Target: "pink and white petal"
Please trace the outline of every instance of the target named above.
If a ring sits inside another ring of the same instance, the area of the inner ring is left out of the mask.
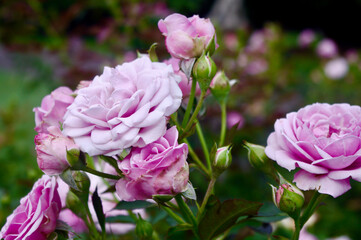
[[[305,191],[310,190],[316,190],[321,193],[330,195],[335,198],[343,194],[352,188],[350,187],[349,179],[337,180],[332,179],[325,175],[318,175],[312,174],[303,170],[299,170],[295,175],[293,180],[296,184],[298,188]]]
[[[342,156],[331,158],[325,159],[321,159],[313,162],[312,164],[315,165],[327,168],[328,169],[343,169],[348,167],[354,163],[360,156],[353,155],[355,156]]]

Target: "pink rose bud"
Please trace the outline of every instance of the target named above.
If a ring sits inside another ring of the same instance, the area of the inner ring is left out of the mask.
[[[49,175],[55,175],[60,174],[70,166],[67,160],[67,150],[78,149],[77,145],[75,144],[73,140],[63,135],[58,127],[52,126],[48,128],[49,133],[40,133],[35,136],[35,140],[37,156],[37,160],[39,168],[45,173]]]
[[[316,51],[319,56],[323,58],[331,58],[337,55],[338,53],[337,45],[336,44],[333,40],[329,39],[325,39],[318,43],[318,45]]]
[[[49,235],[55,230],[59,213],[61,209],[61,202],[57,188],[58,188],[57,182],[55,177],[50,177],[45,175],[37,181],[28,195],[20,200],[20,204],[8,218],[5,224],[0,231],[0,239],[9,240],[17,239],[36,240],[46,240]]]
[[[209,19],[199,18],[198,14],[188,18],[180,14],[172,14],[165,18],[166,19],[158,21],[158,28],[166,38],[166,46],[168,51],[173,57],[181,59],[188,59],[201,56],[201,54],[207,49],[211,54],[217,47],[214,27]]]
[[[193,79],[197,81],[198,82],[201,89],[201,91],[206,92],[208,89],[212,80],[215,75],[217,71],[217,68],[212,58],[207,55],[202,55],[195,63],[193,67],[192,73]]]
[[[232,146],[226,146],[224,147],[218,148],[214,158],[213,167],[213,171],[214,175],[218,176],[230,166],[232,162],[231,147]]]
[[[177,144],[178,134],[177,128],[173,127],[167,130],[166,134],[154,142],[149,144],[142,148],[133,148],[126,158],[118,164],[125,177],[117,181],[116,188],[117,193],[122,200],[129,201],[151,199],[153,195],[175,195],[186,190],[188,181],[189,173],[188,165],[186,161],[188,152],[188,146],[185,144]]]
[[[325,65],[324,70],[326,76],[331,79],[336,80],[340,79],[346,76],[349,70],[349,66],[347,60],[343,58],[337,58],[332,60],[331,60]]]
[[[179,77],[174,72],[171,66],[164,63],[152,62],[146,55],[129,63],[125,63],[115,68],[105,67],[102,75],[96,77],[88,87],[78,90],[77,95],[74,101],[69,107],[64,117],[63,132],[66,136],[72,137],[81,150],[91,156],[101,155],[112,156],[120,153],[125,149],[131,147],[142,147],[156,140],[165,133],[167,118],[179,108],[182,98],[182,93],[178,85]]]
[[[315,35],[314,31],[310,30],[311,29],[306,29],[301,32],[298,38],[298,42],[300,46],[304,48],[304,47],[308,47],[315,39]]]
[[[231,88],[230,82],[226,75],[225,75],[224,71],[219,71],[214,77],[210,84],[210,89],[212,94],[218,102],[221,102],[227,99],[228,96]]]
[[[67,108],[74,100],[72,95],[73,91],[67,87],[60,87],[55,89],[51,94],[44,97],[41,103],[41,106],[33,109],[35,113],[35,121],[36,125],[35,130],[39,133],[48,133],[47,127],[53,126],[60,127],[60,125],[63,121],[63,117],[65,113]]]
[[[245,122],[245,120],[243,116],[238,112],[234,111],[229,111],[227,114],[227,128],[230,129],[234,126],[237,125],[237,128],[238,130],[242,128]]]
[[[347,104],[337,104],[317,103],[302,108],[297,112],[288,113],[285,118],[278,119],[275,123],[275,132],[271,133],[268,138],[265,153],[271,159],[276,161],[278,165],[285,168],[290,171],[299,168],[293,180],[301,190],[309,190],[314,189],[321,193],[328,194],[334,197],[338,197],[346,192],[351,188],[350,183],[351,178],[357,181],[361,181],[360,171],[361,169],[361,135],[360,131],[361,127],[361,107]]]
[[[293,185],[289,183],[284,183],[277,189],[277,188],[272,186],[273,196],[273,200],[276,206],[282,211],[292,216],[295,214],[299,214],[300,211],[304,203],[304,196],[302,192],[296,187]],[[285,180],[281,178],[284,182]]]

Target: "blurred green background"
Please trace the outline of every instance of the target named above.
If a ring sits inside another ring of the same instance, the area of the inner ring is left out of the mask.
[[[264,5],[268,1],[257,1],[259,5],[248,1],[236,1],[238,8],[230,24],[222,18],[221,8],[217,7],[220,1],[195,0],[191,1],[139,1],[135,0],[121,1],[114,0],[100,1],[9,0],[0,2],[0,162],[0,227],[4,224],[7,217],[18,204],[21,197],[25,196],[41,173],[37,166],[34,148],[34,116],[32,109],[40,104],[42,98],[61,84],[74,88],[80,80],[91,80],[96,75],[101,73],[104,66],[112,66],[134,59],[137,51],[145,52],[153,42],[159,42],[157,52],[162,60],[168,58],[163,38],[157,28],[157,21],[176,11],[186,15],[199,14],[203,17],[210,16],[217,29],[217,40],[220,46],[214,57],[217,66],[224,69],[229,79],[237,79],[238,83],[233,87],[228,109],[242,115],[245,121],[243,127],[234,135],[233,164],[229,171],[221,176],[216,185],[216,194],[223,200],[231,198],[241,198],[269,203],[272,197],[266,178],[248,164],[246,150],[241,147],[244,140],[264,145],[276,119],[305,105],[317,102],[346,102],[361,106],[361,66],[358,35],[347,34],[340,30],[328,27],[335,21],[310,21],[321,15],[311,15],[320,8],[328,11],[329,18],[339,5],[334,2],[318,4],[307,1],[300,7],[310,7],[310,18],[302,25],[302,19],[291,20],[293,9],[275,15],[278,5],[287,4],[284,0],[272,6]],[[361,233],[361,183],[353,182],[351,191],[336,199],[329,198],[320,210],[315,224],[308,229],[320,239],[346,235],[352,239],[358,239]],[[206,101],[206,108],[201,118],[209,145],[216,139],[220,126],[220,110],[211,95]],[[267,231],[258,227],[237,226],[232,229],[229,239],[267,239]],[[319,53],[320,44],[326,37],[335,40],[336,49],[333,55],[326,57]],[[200,198],[205,193],[207,184],[197,171],[192,171],[191,179]],[[280,234],[291,234],[287,227],[273,226]],[[190,140],[202,157],[201,147],[195,138]],[[352,28],[351,22],[345,22],[343,30]],[[353,11],[360,10],[360,4],[355,3],[355,7],[349,6]],[[302,33],[308,37],[304,43],[301,38]],[[181,239],[186,236],[181,234],[173,237]]]

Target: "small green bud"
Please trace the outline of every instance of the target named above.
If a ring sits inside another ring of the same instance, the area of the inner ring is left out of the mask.
[[[214,77],[210,85],[210,89],[212,94],[216,99],[219,102],[221,102],[227,98],[229,94],[231,87],[229,80],[225,74],[224,71],[219,71]]]
[[[76,194],[71,191],[68,191],[66,198],[66,207],[68,208],[75,214],[79,217],[83,219],[86,218],[86,212],[83,204],[77,196]]]
[[[214,158],[213,167],[213,173],[217,176],[218,176],[231,165],[232,160],[231,149],[231,145],[219,148],[218,148]]]
[[[148,222],[142,219],[142,218],[139,214],[139,217],[136,223],[136,225],[135,232],[139,239],[144,240],[148,240],[152,239],[153,232],[153,228],[151,224]]]
[[[200,87],[203,92],[207,91],[212,80],[216,73],[217,69],[217,68],[214,62],[211,57],[208,56],[203,54],[200,58],[198,58],[193,67],[192,72],[193,79],[194,79],[198,82]]]
[[[72,176],[79,191],[75,190],[76,189],[71,188],[71,190],[80,200],[83,204],[86,203],[88,203],[89,193],[90,184],[90,180],[86,173],[85,173],[81,171],[73,171],[72,174]]]
[[[273,196],[273,200],[276,206],[282,211],[293,217],[298,214],[299,214],[304,203],[304,196],[302,192],[295,186],[282,178],[281,183],[282,181],[282,183],[278,189],[276,187],[272,186]]]
[[[260,145],[253,144],[245,141],[244,143],[244,147],[248,150],[248,159],[251,165],[255,168],[263,172],[273,179],[277,182],[279,182],[279,179],[275,169],[274,169],[272,160],[271,160],[266,156],[265,151],[265,147]]]

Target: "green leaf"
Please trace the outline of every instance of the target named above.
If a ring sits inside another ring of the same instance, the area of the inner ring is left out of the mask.
[[[181,231],[185,231],[192,230],[192,226],[193,227],[191,224],[185,223],[186,224],[182,224],[169,228],[168,232],[168,236],[170,236],[176,233],[177,232]]]
[[[68,169],[63,172],[63,173],[59,175],[62,180],[72,188],[76,190],[76,191],[80,191],[80,190],[77,186],[75,181],[72,175],[72,171],[69,169]]]
[[[103,210],[102,202],[97,192],[97,186],[92,196],[92,200],[93,206],[97,216],[99,224],[100,224],[101,228],[103,233],[105,233],[105,216]]]
[[[111,223],[135,223],[134,219],[128,215],[119,215],[117,216],[107,217],[105,221]]]
[[[136,200],[138,201],[129,202],[123,201],[119,202],[115,208],[115,209],[122,210],[128,210],[139,209],[151,207],[156,206],[155,204],[150,202],[141,200]]]
[[[185,191],[181,193],[183,197],[188,198],[186,199],[196,200],[197,196],[196,198],[196,193],[191,183],[192,182],[188,182],[186,191]]]
[[[158,62],[158,57],[155,50],[158,44],[157,43],[153,43],[150,47],[148,51],[149,57],[150,58],[152,62]]]
[[[233,199],[227,200],[222,203],[217,199],[213,195],[209,200],[207,206],[205,214],[203,215],[198,227],[199,233],[202,240],[208,240],[221,234],[228,229],[234,225],[239,217],[244,216],[252,216],[257,215],[258,211],[262,205],[262,203],[249,201],[241,199]]]

